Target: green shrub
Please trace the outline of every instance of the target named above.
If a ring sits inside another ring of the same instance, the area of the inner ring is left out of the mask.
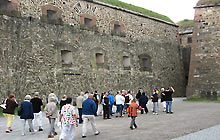
[[[0,10],[0,15],[7,15],[7,16],[20,18],[21,17],[21,13],[15,10],[9,11],[1,9]]]
[[[85,30],[91,31],[98,32],[98,30],[97,26],[94,26],[90,27],[86,25],[80,25],[80,29]]]
[[[124,32],[118,32],[114,30],[112,30],[111,33],[111,35],[114,35],[122,37],[126,37],[126,33]]]

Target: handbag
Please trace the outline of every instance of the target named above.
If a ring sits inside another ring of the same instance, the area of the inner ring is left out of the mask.
[[[7,99],[5,99],[5,100],[0,106],[1,108],[6,109],[6,103]]]

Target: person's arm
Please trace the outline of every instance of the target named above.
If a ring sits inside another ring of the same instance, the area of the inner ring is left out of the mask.
[[[73,114],[73,118],[76,122],[76,127],[78,127],[78,123],[76,114]]]
[[[170,87],[174,94],[175,91],[173,87]]]

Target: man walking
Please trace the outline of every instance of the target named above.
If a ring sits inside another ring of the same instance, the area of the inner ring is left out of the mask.
[[[114,98],[112,94],[111,90],[108,91],[109,105],[109,113],[111,117],[113,115],[112,108],[114,104]]]
[[[89,93],[88,96],[88,98],[83,102],[82,107],[83,107],[82,112],[83,123],[82,132],[82,138],[85,138],[86,136],[86,127],[89,121],[91,122],[91,125],[95,134],[95,135],[99,135],[100,132],[96,129],[95,118],[95,116],[94,116],[96,113],[96,105],[94,101],[92,100],[93,98],[93,94]]]
[[[82,104],[85,99],[84,96],[84,92],[82,92],[81,91],[80,96],[78,96],[76,100],[76,104],[78,109],[79,115],[79,124],[81,124],[83,122],[82,117]]]
[[[41,99],[39,97],[39,92],[35,92],[34,97],[35,98],[32,98],[30,102],[32,103],[34,115],[33,125],[34,127],[35,121],[37,121],[38,131],[43,131],[42,124],[42,112],[41,112],[43,108],[43,104]]]
[[[59,140],[64,140],[67,135],[69,134],[68,140],[74,140],[75,134],[75,128],[78,126],[77,117],[75,113],[75,110],[73,105],[71,105],[72,101],[72,98],[67,98],[66,101],[66,105],[65,105],[62,107],[59,119],[59,122],[63,121],[62,122],[62,129],[61,134]]]

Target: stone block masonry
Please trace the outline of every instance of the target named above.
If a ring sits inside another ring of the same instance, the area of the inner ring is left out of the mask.
[[[176,89],[176,96],[181,96],[185,93],[183,67],[180,61],[178,44],[176,34],[177,26],[125,12],[101,5],[84,1],[45,1],[43,0],[38,2],[22,0],[19,4],[19,12],[21,12],[22,18],[11,17],[4,15],[0,15],[0,80],[0,93],[4,98],[11,92],[15,93],[19,100],[23,99],[24,95],[31,94],[36,90],[40,92],[42,96],[47,94],[53,89],[60,98],[64,94],[74,97],[82,91],[93,91],[98,90],[99,93],[111,89],[115,94],[117,90],[125,89],[136,90],[141,87],[150,95],[153,88],[171,85]],[[55,6],[61,10],[58,15],[52,10],[56,8],[50,8],[47,16],[53,20],[61,18],[64,24],[59,25],[50,23],[43,22],[39,19],[42,15],[42,6],[47,4]],[[80,16],[85,15],[83,27],[80,21]],[[78,10],[81,6],[80,12],[74,11],[75,5],[78,5]],[[117,24],[112,26],[111,22]],[[85,16],[87,14],[91,16]],[[116,30],[112,33],[115,28]]]

